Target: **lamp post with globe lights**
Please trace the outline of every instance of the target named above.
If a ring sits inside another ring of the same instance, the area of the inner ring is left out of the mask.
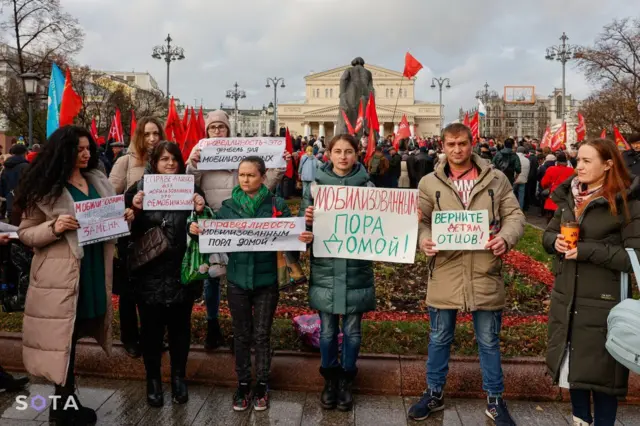
[[[278,121],[277,117],[278,113],[277,108],[277,94],[278,84],[281,84],[279,88],[285,88],[284,78],[280,77],[268,77],[266,81],[267,81],[266,88],[270,88],[272,83],[274,90],[274,98],[273,102],[274,108],[274,135],[277,136],[276,132],[278,132]]]
[[[28,72],[20,75],[21,79],[23,80],[28,102],[28,146],[31,147],[33,146],[33,100],[37,94],[38,83],[41,79],[40,75],[32,72]]]
[[[152,55],[153,59],[164,59],[167,65],[167,71],[166,94],[167,99],[169,99],[170,93],[169,91],[170,87],[169,81],[170,79],[170,66],[171,62],[185,59],[184,52],[183,48],[176,46],[172,46],[171,43],[173,40],[169,33],[165,41],[168,43],[165,45],[161,45],[154,47]]]
[[[497,91],[493,90],[489,90],[488,82],[485,81],[484,90],[477,90],[475,98],[481,100],[486,107],[490,100],[498,97]],[[487,111],[486,117],[482,120],[484,125],[483,128],[483,132],[480,134],[485,138],[487,134],[489,115],[489,111]]]
[[[575,45],[571,45],[567,43],[569,39],[564,31],[560,39],[562,43],[558,45],[549,47],[546,50],[545,60],[558,61],[562,64],[562,96],[561,117],[564,122],[565,118],[565,113],[566,109],[565,105],[566,91],[566,82],[565,73],[566,63],[570,60],[576,58],[576,55],[579,51],[579,47]]]
[[[235,82],[233,90],[227,90],[226,94],[226,98],[234,100],[234,117],[235,115],[234,124],[234,129],[232,137],[237,135],[238,123],[238,100],[246,98],[246,93],[244,90],[240,89],[238,84],[239,83]]]
[[[443,86],[445,82],[446,84],[445,88],[450,89],[450,78],[432,78],[432,83],[431,87],[432,89],[436,88],[436,83],[438,83],[439,89],[439,96],[440,118],[440,133],[442,133],[443,127],[443,118],[444,120],[443,113],[442,96]]]

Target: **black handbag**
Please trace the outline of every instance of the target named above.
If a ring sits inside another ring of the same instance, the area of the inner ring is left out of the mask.
[[[129,260],[129,267],[131,271],[135,271],[161,255],[169,249],[169,241],[164,231],[165,221],[163,220],[162,224],[146,231],[144,235],[134,240],[129,246],[128,258]]]

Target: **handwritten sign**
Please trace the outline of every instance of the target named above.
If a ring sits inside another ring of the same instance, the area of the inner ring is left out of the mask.
[[[489,216],[487,210],[469,211],[462,210],[458,211],[434,211],[432,214],[432,239],[436,244],[435,248],[438,250],[483,250],[489,239]]]
[[[143,210],[193,210],[194,180],[194,175],[144,175],[144,197]]]
[[[202,150],[200,156],[200,161],[198,164],[198,170],[236,170],[243,159],[249,156],[257,156],[262,158],[265,162],[267,168],[286,168],[286,163],[283,156],[286,145],[285,138],[270,138],[218,138],[204,139],[199,142],[199,146]]]
[[[125,205],[124,202],[124,195],[110,197],[78,202],[74,203],[75,216],[79,223],[80,227],[77,232],[78,236],[78,242],[80,246],[88,245],[107,240],[116,239],[123,236],[129,235],[130,231],[127,223],[124,218]]]
[[[313,188],[314,198],[314,236],[313,251],[315,257],[326,257],[382,261],[400,263],[414,263],[418,230],[418,217],[417,213],[418,197],[418,190],[318,185]]]
[[[200,253],[252,252],[257,251],[306,251],[306,245],[298,240],[299,235],[305,230],[304,218],[275,218],[224,220],[198,220],[201,231],[199,238]]]

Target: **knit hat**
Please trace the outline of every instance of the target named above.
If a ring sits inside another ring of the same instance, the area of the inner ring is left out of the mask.
[[[545,159],[545,162],[552,161],[556,162],[555,161],[557,160],[555,155],[551,154],[548,154]]]
[[[214,122],[218,122],[222,123],[226,126],[228,131],[227,134],[230,135],[230,127],[229,120],[228,116],[226,112],[222,110],[216,110],[208,113],[205,119],[205,131],[207,130],[210,124]],[[208,138],[208,131],[207,136]]]

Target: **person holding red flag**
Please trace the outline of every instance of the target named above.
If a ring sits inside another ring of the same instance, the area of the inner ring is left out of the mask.
[[[635,176],[640,176],[640,132],[632,135],[628,138],[628,142],[632,149],[626,150],[622,152],[622,155],[626,165],[630,173]]]

